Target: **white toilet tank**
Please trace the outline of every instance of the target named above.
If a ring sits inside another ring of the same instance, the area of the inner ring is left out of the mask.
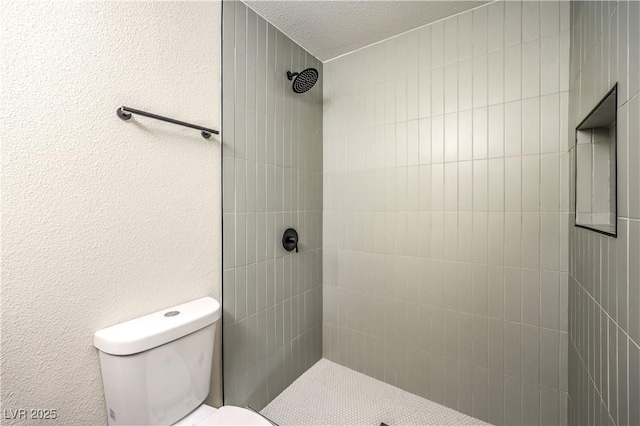
[[[109,425],[171,425],[188,414],[202,403],[209,393],[216,322],[221,316],[220,304],[212,297],[206,297],[97,331],[94,336],[94,346],[100,350],[100,359],[107,409]]]

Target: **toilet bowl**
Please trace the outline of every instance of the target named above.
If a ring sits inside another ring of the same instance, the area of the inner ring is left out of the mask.
[[[221,314],[220,304],[212,297],[206,297],[100,330],[94,334],[94,345],[99,351],[102,376],[106,402],[106,415],[111,426],[126,425],[272,425],[269,421],[252,410],[231,406],[224,406],[218,409],[202,404],[209,393],[216,326]]]
[[[224,406],[218,409],[203,404],[184,418],[177,422],[174,426],[197,426],[227,425],[231,426],[240,425],[252,426],[256,425],[273,426],[270,422],[260,415],[250,410],[239,407],[231,406]]]

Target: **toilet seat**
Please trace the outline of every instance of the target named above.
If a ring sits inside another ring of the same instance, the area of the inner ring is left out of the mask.
[[[207,417],[200,423],[197,425],[202,426],[225,425],[232,426],[236,425],[267,426],[272,426],[272,423],[271,423],[259,414],[248,409],[234,406],[223,406]]]
[[[174,426],[212,426],[223,425],[234,426],[238,425],[255,426],[273,426],[270,422],[257,413],[250,410],[234,406],[224,406],[219,409],[216,409],[205,404],[201,404],[198,408],[175,424]]]

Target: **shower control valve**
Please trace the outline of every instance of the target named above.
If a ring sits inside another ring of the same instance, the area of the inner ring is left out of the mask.
[[[296,230],[292,228],[285,229],[282,239],[282,243],[285,250],[290,251],[294,250],[298,253],[298,234]]]

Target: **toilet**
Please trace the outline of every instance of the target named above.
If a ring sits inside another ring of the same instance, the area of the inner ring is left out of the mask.
[[[217,409],[202,403],[209,394],[214,342],[217,322],[221,316],[221,308],[219,302],[209,296],[170,308],[97,331],[94,335],[94,345],[99,351],[100,360],[106,403],[106,414],[110,425],[272,425],[269,421],[255,412],[240,407],[226,406]]]

